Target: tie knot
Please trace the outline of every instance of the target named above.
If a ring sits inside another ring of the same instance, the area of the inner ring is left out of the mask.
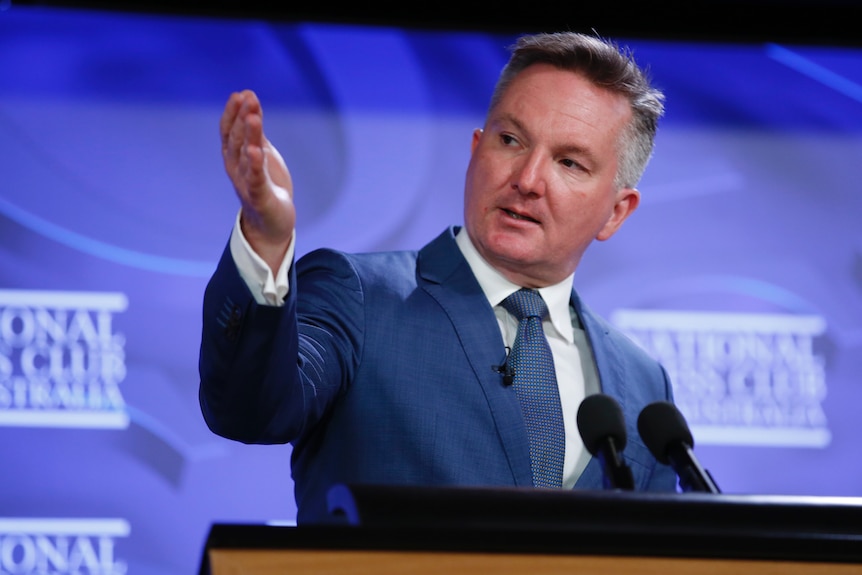
[[[526,288],[522,288],[509,296],[502,302],[502,306],[516,317],[520,321],[528,317],[537,317],[542,320],[548,313],[547,306],[538,291]]]

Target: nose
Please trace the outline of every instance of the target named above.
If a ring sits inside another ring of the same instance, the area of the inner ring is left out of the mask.
[[[546,163],[539,153],[532,151],[522,155],[518,160],[512,175],[512,187],[517,190],[522,194],[528,195],[532,194],[537,195],[543,195],[546,190],[547,182]]]

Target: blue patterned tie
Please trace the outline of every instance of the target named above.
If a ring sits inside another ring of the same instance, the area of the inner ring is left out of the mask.
[[[522,408],[528,432],[534,485],[538,487],[561,487],[565,444],[564,426],[552,354],[542,327],[542,320],[548,313],[547,306],[538,292],[524,288],[514,293],[504,300],[501,305],[519,320],[518,331],[509,359],[510,364],[514,371],[514,387]]]

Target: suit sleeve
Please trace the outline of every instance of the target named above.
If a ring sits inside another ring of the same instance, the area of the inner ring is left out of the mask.
[[[258,305],[238,271],[228,248],[223,254],[204,294],[202,336],[199,361],[200,384],[199,399],[204,420],[213,432],[224,437],[246,443],[285,443],[293,441],[321,420],[351,379],[359,357],[363,311],[358,278],[346,259],[331,252],[308,258],[307,278],[297,280],[297,268],[302,268],[301,261],[288,272],[289,289],[283,307]]]

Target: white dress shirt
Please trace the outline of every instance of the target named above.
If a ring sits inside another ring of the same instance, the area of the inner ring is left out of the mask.
[[[599,389],[587,389],[586,382],[593,379],[585,377],[585,371],[581,361],[581,351],[576,341],[574,324],[578,322],[570,305],[574,275],[557,284],[538,289],[549,310],[549,315],[543,322],[544,331],[552,352],[564,420],[566,453],[564,463],[562,488],[571,489],[590,459],[577,428],[576,415],[581,402],[587,394],[597,392]],[[509,281],[491,266],[477,251],[465,229],[461,228],[456,237],[456,241],[494,311],[506,345],[511,348],[517,335],[518,320],[501,306],[502,301],[522,287]],[[589,353],[589,347],[585,347],[586,353]],[[588,368],[594,365],[589,361]],[[586,343],[585,337],[581,340]]]

